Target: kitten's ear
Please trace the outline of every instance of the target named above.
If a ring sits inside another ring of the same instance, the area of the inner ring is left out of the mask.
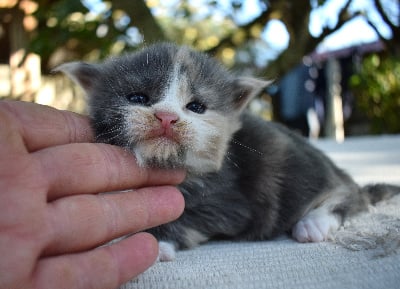
[[[256,96],[265,88],[273,82],[249,77],[237,77],[235,83],[237,88],[237,92],[236,97],[234,101],[237,109],[239,111],[243,110],[252,99]]]
[[[65,74],[72,80],[79,85],[84,89],[87,94],[93,89],[100,74],[97,65],[93,64],[89,64],[84,62],[71,62],[60,65],[52,70],[53,73],[61,72]]]

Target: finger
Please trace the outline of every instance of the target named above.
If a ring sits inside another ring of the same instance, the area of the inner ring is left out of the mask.
[[[145,233],[141,233],[109,246],[103,247],[84,253],[58,256],[43,259],[39,262],[34,279],[34,288],[51,289],[55,288],[64,289],[70,288],[83,289],[89,288],[104,289],[111,289],[116,288],[144,271],[153,264],[158,254],[158,246],[156,240],[150,235]]]
[[[0,148],[2,157],[8,157],[11,159],[13,159],[15,155],[18,155],[24,152],[26,153],[26,150],[24,142],[19,132],[19,126],[16,121],[14,115],[12,115],[7,106],[5,101],[0,101]]]
[[[50,107],[32,103],[16,101],[2,101],[0,104],[0,110],[9,115],[12,119],[17,132],[21,135],[28,151],[35,151],[47,147],[64,144],[78,142],[89,142],[93,141],[93,136],[88,118],[72,112],[58,110]]]
[[[150,170],[138,167],[132,154],[120,148],[114,146],[103,144],[89,144],[72,144],[54,147],[39,151],[33,154],[41,164],[43,174],[45,179],[49,180],[49,192],[48,199],[51,200],[68,195],[75,194],[105,192],[134,188],[152,185],[177,184],[183,181],[184,175],[183,171],[161,170]]]
[[[45,249],[45,255],[54,255],[67,252],[76,252],[95,247],[122,236],[147,229],[173,220],[179,217],[183,210],[184,206],[184,201],[182,195],[175,187],[155,187],[145,188],[130,192],[96,195],[83,195],[64,198],[58,200],[51,204],[49,209],[50,233],[48,237],[48,245]]]

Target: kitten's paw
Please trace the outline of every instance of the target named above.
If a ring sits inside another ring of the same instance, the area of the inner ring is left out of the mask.
[[[302,243],[309,242],[320,242],[325,241],[328,239],[331,232],[337,230],[339,227],[339,222],[336,216],[331,214],[322,214],[319,212],[311,212],[304,217],[299,221],[295,225],[292,230],[292,234],[293,238]]]
[[[176,255],[176,249],[174,244],[169,242],[161,241],[159,243],[159,253],[158,258],[157,260],[162,262],[167,261],[172,261],[175,259]]]

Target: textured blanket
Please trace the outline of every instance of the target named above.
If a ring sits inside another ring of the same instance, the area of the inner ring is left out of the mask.
[[[194,249],[178,252],[176,261],[171,262],[157,263],[142,275],[121,287],[121,289],[148,288],[179,288],[186,289],[209,288],[308,288],[375,288],[396,289],[400,288],[400,195],[389,200],[381,202],[366,212],[347,220],[330,242],[307,244],[300,244],[285,236],[270,241],[260,242],[211,242]],[[383,137],[372,137],[350,138],[341,144],[330,141],[318,141],[314,144],[324,151],[341,167],[350,173],[359,184],[385,182],[400,185],[400,136],[387,136]]]

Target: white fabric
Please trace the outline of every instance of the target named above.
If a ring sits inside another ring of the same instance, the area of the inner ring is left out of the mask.
[[[373,288],[396,289],[400,288],[400,195],[388,201],[382,202],[367,212],[345,222],[336,235],[333,241],[323,243],[303,244],[297,243],[286,236],[274,240],[262,242],[212,242],[191,250],[178,252],[175,261],[162,263],[158,262],[142,275],[121,287],[121,289],[152,288],[179,288],[186,289],[209,288],[258,288],[302,288],[306,289],[323,288]],[[342,145],[329,141],[316,141],[316,145],[328,153],[337,164],[348,171],[358,183],[385,182],[400,185],[400,136],[348,138]]]

